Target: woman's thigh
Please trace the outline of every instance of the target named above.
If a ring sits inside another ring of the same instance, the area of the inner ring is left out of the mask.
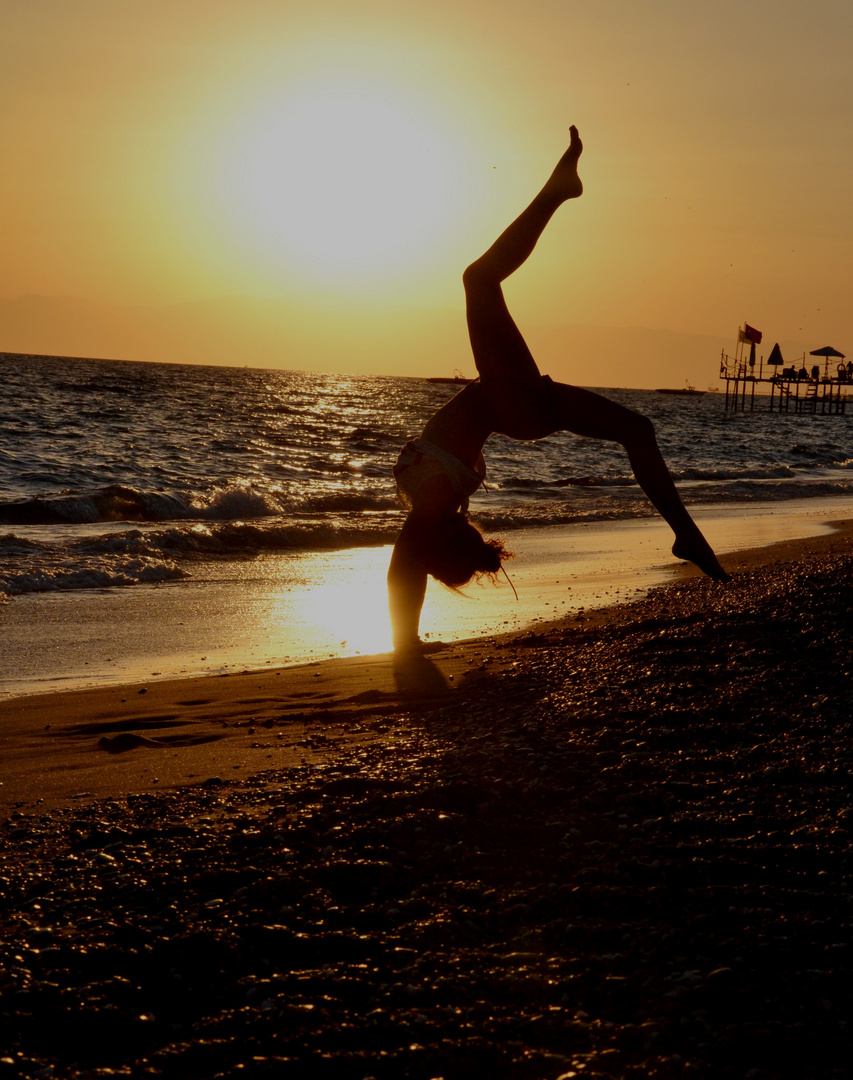
[[[550,391],[552,383],[547,377],[539,376],[534,380],[481,380],[480,390],[491,430],[517,440],[528,441],[544,438],[561,428]]]
[[[509,312],[499,283],[466,275],[465,281],[467,322],[473,356],[482,384],[489,385],[510,382],[517,384],[538,384],[540,372],[524,339]]]
[[[540,376],[535,382],[506,380],[489,385],[483,384],[484,399],[489,412],[492,430],[520,440],[533,440],[543,438],[558,431],[566,431],[580,436],[618,442],[624,445],[637,444],[654,440],[654,429],[646,417],[593,392],[568,384],[554,382],[547,376]]]
[[[470,341],[481,384],[481,399],[492,430],[520,440],[536,440],[559,430],[566,430],[582,436],[623,442],[645,437],[651,425],[644,417],[595,393],[567,384],[555,383],[540,374],[537,364],[509,312],[499,283],[477,273],[475,264],[465,274],[466,308]]]
[[[550,395],[553,403],[553,414],[558,428],[582,436],[624,443],[653,434],[653,427],[646,417],[596,393],[569,384],[551,383]]]

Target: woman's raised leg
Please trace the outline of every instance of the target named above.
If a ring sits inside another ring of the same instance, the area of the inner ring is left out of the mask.
[[[526,209],[504,231],[494,243],[469,269],[499,282],[508,277],[523,264],[532,252],[538,240],[554,213],[563,202],[580,196],[584,190],[577,171],[578,161],[583,148],[576,126],[572,126],[570,146],[559,161],[547,183]]]
[[[556,417],[562,429],[582,436],[618,442],[625,447],[636,480],[652,504],[676,534],[672,552],[678,558],[693,562],[707,575],[717,580],[726,581],[728,577],[710,546],[684,506],[657,443],[653,424],[648,418],[590,391],[556,382],[551,387]]]
[[[544,187],[529,205],[484,254],[467,268],[463,276],[469,333],[476,366],[484,386],[506,380],[517,384],[540,379],[539,370],[507,308],[500,284],[526,261],[552,216],[563,202],[581,195],[583,189],[576,167],[583,147],[576,128],[571,126],[571,144]]]

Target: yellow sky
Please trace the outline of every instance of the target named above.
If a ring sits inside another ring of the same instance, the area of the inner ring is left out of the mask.
[[[788,350],[830,344],[853,354],[851,165],[853,8],[847,0],[645,0],[316,0],[310,5],[263,0],[4,0],[0,13],[5,62],[0,67],[0,135],[5,155],[0,177],[0,350],[105,355],[123,358],[422,374],[469,370],[458,278],[464,265],[482,251],[545,179],[574,121],[584,135],[584,199],[562,209],[528,265],[506,286],[510,304],[545,369],[584,384],[654,385],[665,377],[707,383],[716,377],[716,358],[745,318]]]

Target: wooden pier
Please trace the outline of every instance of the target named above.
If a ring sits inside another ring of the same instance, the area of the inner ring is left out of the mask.
[[[841,415],[845,413],[848,391],[853,389],[853,380],[848,367],[838,364],[835,375],[830,375],[828,357],[822,374],[817,364],[807,369],[803,355],[799,366],[784,367],[780,372],[775,366],[764,372],[763,358],[760,365],[752,364],[742,356],[730,356],[723,349],[720,363],[720,379],[725,381],[725,411],[753,411],[764,403],[769,412],[808,414]],[[769,392],[755,389],[763,384],[769,385]]]

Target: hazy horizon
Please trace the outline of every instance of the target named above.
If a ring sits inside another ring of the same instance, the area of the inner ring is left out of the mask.
[[[0,353],[126,361],[299,370],[342,374],[448,376],[458,370],[470,378],[477,374],[467,344],[462,313],[451,308],[403,313],[392,332],[363,326],[353,335],[353,317],[314,335],[311,343],[288,329],[285,304],[234,297],[154,308],[100,305],[78,299],[30,296],[14,301],[0,299],[0,324],[5,328]],[[720,352],[735,353],[737,326],[728,337],[677,332],[663,328],[611,327],[577,324],[558,326],[526,325],[525,334],[543,369],[560,379],[588,386],[649,388],[690,384],[702,389],[725,385],[718,380]],[[806,342],[784,341],[780,345],[786,363],[792,363],[810,350]],[[399,350],[405,348],[415,371],[400,370]],[[767,356],[775,342],[765,339],[757,354]],[[277,319],[281,325],[277,333],[270,335],[268,323]],[[216,343],[212,349],[210,335],[215,323]],[[49,319],[43,318],[48,307],[55,309]],[[353,336],[364,354],[354,351]],[[21,342],[41,347],[18,347]]]

